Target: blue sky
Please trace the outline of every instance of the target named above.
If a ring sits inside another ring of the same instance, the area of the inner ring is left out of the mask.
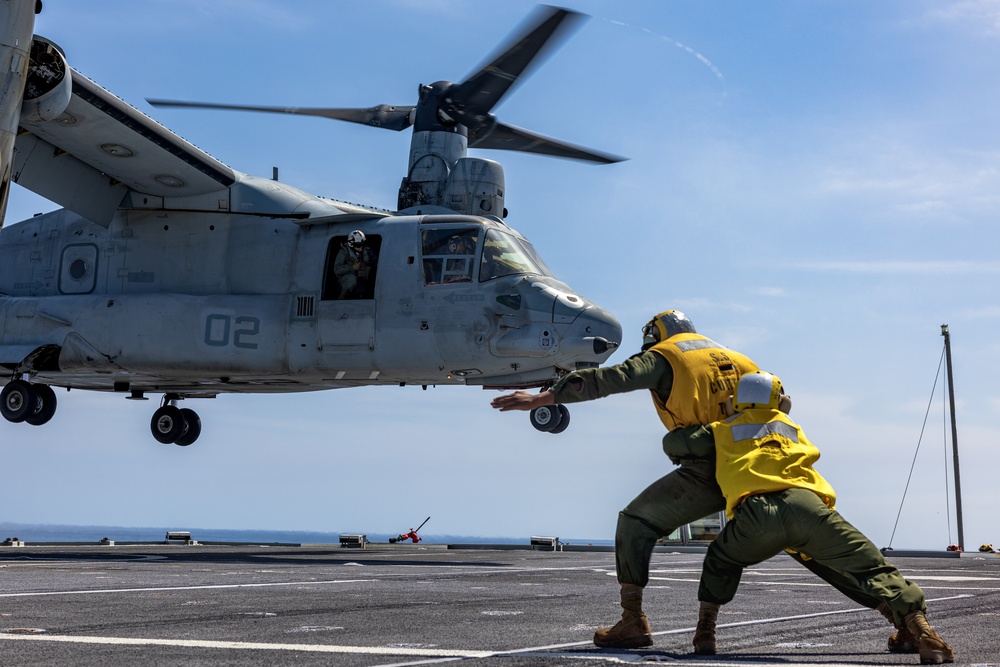
[[[506,168],[508,223],[530,238],[558,277],[616,314],[626,333],[615,363],[638,348],[642,323],[666,307],[682,308],[704,334],[744,352],[781,377],[795,399],[793,415],[824,454],[818,467],[839,493],[838,509],[881,547],[889,543],[912,463],[913,475],[892,545],[939,549],[956,540],[941,380],[931,396],[943,344],[940,324],[951,325],[967,548],[1000,541],[994,490],[1000,459],[1000,389],[990,374],[1000,353],[1000,233],[997,222],[1000,199],[1000,3],[996,0],[749,2],[699,0],[577,0],[563,3],[592,17],[495,111],[506,122],[631,159],[605,167],[502,152],[485,153]],[[147,427],[155,402],[131,402],[114,395],[60,392],[56,419],[37,429],[0,422],[6,464],[0,521],[394,533],[433,517],[421,533],[608,539],[613,536],[617,510],[671,466],[659,449],[662,429],[647,395],[623,395],[572,407],[572,426],[559,436],[534,432],[524,414],[495,412],[481,389],[388,387],[281,396],[226,396],[194,405],[203,419],[203,437],[190,449],[156,444]],[[62,45],[72,66],[239,171],[268,177],[277,165],[282,180],[316,194],[391,208],[406,164],[409,136],[320,119],[209,111],[153,110],[145,97],[295,106],[363,106],[414,103],[417,84],[465,78],[531,11],[534,3],[442,0],[353,2],[236,0],[107,0],[97,5],[47,0],[35,31]],[[7,224],[55,207],[20,188],[14,189]],[[915,458],[928,403],[931,415]]]

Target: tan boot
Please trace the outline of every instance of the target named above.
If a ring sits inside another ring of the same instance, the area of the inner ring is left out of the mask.
[[[622,618],[616,625],[610,628],[602,628],[596,631],[593,641],[596,646],[603,648],[639,648],[651,646],[653,642],[650,625],[641,608],[643,587],[631,584],[622,584],[621,593]]]
[[[702,601],[700,604],[698,621],[693,639],[694,653],[700,655],[714,655],[718,652],[715,634],[717,617],[720,606],[719,604]]]
[[[888,639],[887,646],[889,652],[896,653],[911,654],[918,653],[918,644],[917,640],[907,627],[896,627],[896,632],[890,635]],[[890,608],[883,601],[876,608],[895,628],[895,621],[894,616]]]
[[[921,664],[938,664],[954,662],[954,651],[937,633],[929,624],[923,612],[916,611],[907,615],[904,620],[907,628],[917,640],[918,651],[920,656]]]

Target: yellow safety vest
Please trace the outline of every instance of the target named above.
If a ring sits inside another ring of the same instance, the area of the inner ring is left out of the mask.
[[[748,410],[712,425],[716,451],[716,477],[727,503],[726,514],[731,519],[736,508],[748,495],[798,488],[808,489],[816,493],[829,508],[834,509],[836,496],[832,487],[812,466],[820,458],[820,452],[807,438],[799,426],[780,411],[765,408]]]
[[[649,348],[662,356],[670,363],[673,373],[673,381],[670,393],[666,402],[662,401],[655,391],[651,390],[653,401],[661,420],[668,430],[698,425],[706,425],[725,418],[725,402],[735,391],[739,376],[759,370],[756,364],[744,355],[724,347],[702,335],[681,332]]]

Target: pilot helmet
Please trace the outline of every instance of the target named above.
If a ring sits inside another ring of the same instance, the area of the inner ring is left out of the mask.
[[[365,235],[362,231],[358,230],[354,230],[349,234],[348,239],[348,244],[355,247],[364,245],[366,239]]]
[[[738,412],[756,408],[779,409],[783,392],[783,387],[779,378],[772,374],[764,372],[747,373],[740,377],[732,401],[733,409]]]
[[[453,254],[458,253],[460,250],[465,251],[465,239],[462,235],[456,234],[449,238],[447,247],[449,252]]]
[[[645,350],[657,343],[665,340],[674,335],[682,333],[697,333],[693,324],[682,311],[674,310],[668,310],[657,315],[643,327],[643,345],[641,349]]]

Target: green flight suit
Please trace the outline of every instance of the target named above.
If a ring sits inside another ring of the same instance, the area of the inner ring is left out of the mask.
[[[711,486],[718,495],[717,503],[712,512],[725,510],[726,502],[715,476],[715,449],[714,436],[710,426],[694,426],[669,432],[663,439],[663,447],[666,454],[680,468],[653,484],[625,509],[636,513],[644,512],[642,507],[633,507],[639,499],[645,499],[647,503],[657,502],[654,496],[645,497],[650,490],[664,483],[670,476],[686,469],[696,471],[703,480],[706,474],[711,474]],[[852,574],[809,558],[804,558],[798,553],[789,553],[791,557],[859,605],[874,609],[882,602],[882,598],[874,594],[858,581]],[[680,499],[675,503],[683,506],[688,504],[685,497],[673,496]],[[680,525],[701,518],[707,514],[684,520]],[[709,485],[706,481],[701,493],[706,493]],[[671,496],[662,496],[659,502],[663,502]],[[695,503],[702,503],[703,499],[699,496]],[[639,581],[623,580],[627,583],[637,583]],[[646,560],[648,570],[649,555]]]
[[[860,591],[871,598],[885,603],[892,612],[897,627],[904,627],[904,617],[915,611],[926,612],[925,597],[920,587],[905,579],[897,568],[888,563],[874,544],[835,510],[829,508],[817,494],[808,489],[792,488],[780,491],[750,495],[735,509],[735,515],[709,547],[704,561],[698,596],[699,601],[727,604],[735,596],[744,568],[771,558],[785,549],[793,549],[811,558],[809,562],[851,577]]]
[[[681,526],[725,509],[726,502],[716,481],[714,440],[710,429],[698,426],[670,431],[663,439],[664,451],[678,467],[650,485],[619,512],[615,538],[616,571],[619,582],[644,586],[648,584],[650,560],[657,540],[670,534]],[[665,358],[655,352],[645,351],[613,366],[580,370],[567,374],[551,389],[556,404],[581,402],[641,389],[653,390],[665,404],[669,397],[673,382],[672,368]],[[874,609],[881,601],[864,590],[848,576],[825,566],[793,556],[809,569],[857,603]]]

